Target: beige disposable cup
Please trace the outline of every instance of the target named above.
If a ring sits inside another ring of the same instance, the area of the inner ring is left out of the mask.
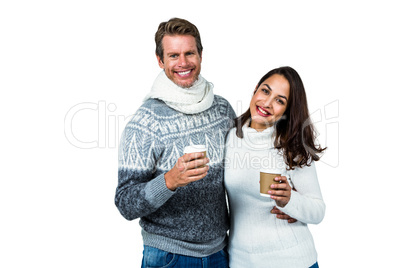
[[[266,171],[260,171],[260,194],[261,196],[270,197],[270,196],[268,193],[269,190],[275,190],[271,188],[272,183],[273,184],[277,184],[280,183],[274,180],[277,176],[278,177],[282,175],[278,172],[273,173],[269,173]]]

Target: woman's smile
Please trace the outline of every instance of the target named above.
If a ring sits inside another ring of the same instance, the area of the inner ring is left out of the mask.
[[[263,108],[259,106],[256,106],[257,113],[261,116],[266,117],[271,116],[271,113],[270,113],[266,110]]]

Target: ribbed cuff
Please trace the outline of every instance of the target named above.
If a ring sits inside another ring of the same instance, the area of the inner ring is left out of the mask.
[[[291,196],[289,201],[286,205],[285,207],[281,207],[277,206],[278,210],[279,209],[286,214],[292,217],[295,217],[297,214],[299,201],[298,201],[300,198],[300,193],[297,192],[293,190],[291,192]]]
[[[164,176],[164,174],[161,174],[149,182],[146,186],[144,190],[145,190],[145,196],[146,200],[155,207],[159,207],[161,206],[169,199],[174,195],[175,191],[171,191],[171,190],[167,188]]]

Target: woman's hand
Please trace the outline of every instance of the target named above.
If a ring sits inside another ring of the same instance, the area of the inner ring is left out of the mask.
[[[276,177],[275,180],[279,183],[277,184],[273,184],[272,183],[271,188],[276,190],[270,190],[269,189],[268,194],[270,194],[272,199],[276,201],[277,206],[281,207],[285,207],[289,201],[290,200],[291,192],[291,188],[287,179],[287,177],[283,176],[279,176],[281,177]]]
[[[274,207],[271,211],[272,214],[276,214],[276,218],[283,220],[289,221],[287,222],[289,223],[293,223],[297,222],[297,220],[293,218],[281,211],[275,206]]]

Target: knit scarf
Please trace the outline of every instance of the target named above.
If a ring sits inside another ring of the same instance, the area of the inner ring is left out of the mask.
[[[186,114],[195,114],[206,110],[211,107],[214,99],[213,88],[213,84],[209,82],[200,75],[198,76],[198,80],[189,88],[183,88],[177,85],[167,77],[163,70],[157,77],[149,94],[145,97],[144,101],[151,98],[163,100],[169,107]]]

